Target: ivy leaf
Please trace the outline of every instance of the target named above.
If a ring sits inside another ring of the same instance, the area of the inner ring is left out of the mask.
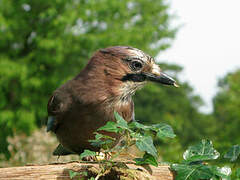
[[[72,179],[81,173],[77,172],[74,172],[76,171],[69,170],[69,175],[71,180]]]
[[[117,133],[118,131],[118,129],[115,122],[109,121],[108,121],[106,125],[101,127],[97,129],[97,131],[104,130],[104,131],[113,132]]]
[[[231,162],[236,161],[240,154],[240,145],[236,145],[232,146],[228,152],[224,155],[224,158],[230,159]]]
[[[82,171],[81,174],[82,175],[87,177],[88,176],[88,172],[86,171]]]
[[[115,110],[114,115],[115,116],[117,123],[117,127],[119,127],[123,129],[128,129],[129,131],[129,128],[127,122],[128,121],[125,121]]]
[[[214,167],[211,167],[212,173],[216,175],[214,176],[221,177],[223,180],[223,178],[227,180],[228,179],[230,179],[231,172],[231,168],[227,167],[227,166],[220,168],[216,166],[212,166]]]
[[[143,157],[144,158],[135,158],[134,160],[136,163],[136,165],[141,165],[148,164],[158,167],[158,163],[155,157],[150,154],[146,153],[145,153]]]
[[[135,128],[139,129],[148,130],[150,129],[150,126],[147,126],[142,124],[135,121],[129,124],[130,129],[131,128]]]
[[[153,125],[152,127],[157,133],[157,137],[161,138],[161,139],[166,137],[173,138],[177,135],[174,134],[174,132],[171,126],[167,124],[163,123],[161,123],[159,124]]]
[[[136,146],[137,146],[139,150],[144,151],[150,154],[155,157],[157,157],[157,151],[153,143],[152,137],[150,136],[141,136],[141,138],[137,138],[136,142]]]
[[[111,146],[111,145],[115,140],[115,138],[105,135],[97,133],[95,133],[96,135],[95,134],[95,139],[93,140],[89,140],[88,139],[89,143],[90,141],[92,146],[105,148],[107,148],[103,146]]]
[[[84,150],[84,152],[80,154],[80,157],[81,159],[85,157],[92,156],[96,156],[96,152],[89,150]]]
[[[193,146],[191,146],[184,152],[183,157],[187,162],[199,161],[210,160],[216,159],[218,158],[220,154],[214,149],[211,141],[209,140],[202,140],[201,142]]]
[[[205,179],[209,179],[213,177],[213,173],[212,173],[210,168],[208,166],[202,165],[196,165],[178,164],[172,164],[171,167],[171,169],[177,172],[177,176],[176,176],[175,180],[194,180]]]
[[[145,131],[150,130],[155,131],[157,133],[157,137],[161,138],[161,139],[166,137],[173,138],[177,135],[174,134],[174,132],[171,126],[167,124],[163,123],[156,124],[149,126],[141,124],[137,122],[133,122],[129,125],[131,128],[135,128],[145,130]]]

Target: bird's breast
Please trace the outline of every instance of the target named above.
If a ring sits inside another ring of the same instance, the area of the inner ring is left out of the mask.
[[[93,105],[75,104],[71,111],[64,116],[64,120],[56,133],[60,143],[69,149],[73,150],[74,152],[78,152],[81,148],[85,148],[91,149],[93,148],[88,141],[89,140],[95,137],[94,133],[99,128],[105,125],[109,121],[115,121],[114,111],[118,112],[127,122],[131,121],[133,117],[133,105],[132,101],[128,102],[120,103],[115,103],[107,104],[105,103]],[[117,134],[104,132],[104,134],[112,136],[117,138],[119,137]]]

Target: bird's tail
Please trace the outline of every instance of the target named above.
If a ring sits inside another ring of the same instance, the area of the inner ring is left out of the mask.
[[[60,143],[54,151],[53,154],[55,156],[62,156],[71,154],[75,154],[76,153],[69,151],[71,150],[66,150],[68,149],[64,148]]]

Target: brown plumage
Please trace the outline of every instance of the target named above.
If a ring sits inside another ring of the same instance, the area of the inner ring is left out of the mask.
[[[56,155],[63,155],[75,153],[78,154],[82,153],[84,149],[99,150],[95,147],[91,146],[88,140],[90,139],[94,139],[94,132],[100,127],[104,125],[109,121],[115,121],[113,113],[116,111],[128,122],[134,119],[134,105],[131,97],[137,89],[141,88],[145,84],[147,80],[159,82],[165,84],[176,86],[175,81],[161,72],[159,67],[155,64],[154,60],[150,56],[135,48],[120,46],[111,47],[97,51],[90,60],[86,67],[74,78],[64,84],[56,90],[54,92],[48,103],[48,112],[49,116],[47,128],[47,131],[52,131],[56,134],[60,144],[53,154]],[[116,134],[109,134],[112,136],[116,137]]]

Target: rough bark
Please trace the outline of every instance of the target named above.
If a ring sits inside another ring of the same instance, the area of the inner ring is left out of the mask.
[[[46,179],[61,180],[70,179],[69,172],[71,170],[76,172],[80,172],[87,171],[89,176],[96,176],[99,169],[98,163],[93,163],[89,162],[89,163],[70,162],[68,163],[61,163],[42,165],[31,165],[19,167],[0,168],[0,179],[14,180],[27,179],[25,180],[36,179]],[[127,167],[120,166],[114,167],[105,174],[106,175],[98,178],[101,179],[107,180],[112,179],[118,179],[133,180],[131,179],[142,180],[148,179],[153,180],[174,180],[173,174],[167,165],[160,165],[159,167],[147,166],[137,166],[131,163],[127,163]],[[74,177],[74,179],[79,179],[80,175]]]

